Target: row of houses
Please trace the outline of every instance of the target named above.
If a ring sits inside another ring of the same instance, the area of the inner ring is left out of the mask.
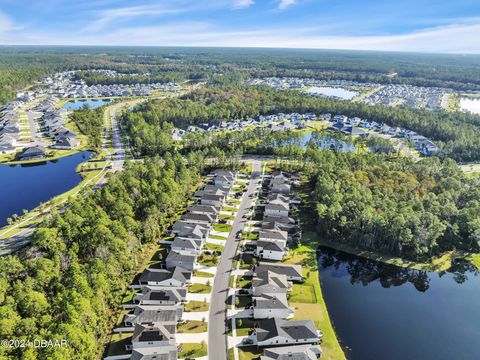
[[[380,104],[388,106],[402,106],[412,108],[423,108],[429,110],[438,110],[442,109],[442,99],[447,94],[453,93],[452,89],[433,87],[421,87],[409,85],[395,84],[390,84],[380,87],[375,91],[362,98],[360,102],[370,105],[376,105]]]
[[[423,108],[429,110],[437,110],[442,109],[442,100],[445,95],[455,93],[453,89],[434,87],[422,87],[403,84],[388,84],[384,85],[376,83],[363,83],[345,80],[323,80],[311,78],[283,77],[270,77],[259,79],[260,78],[249,79],[244,84],[248,86],[257,86],[261,85],[271,87],[277,90],[300,89],[311,87],[316,87],[355,88],[362,87],[370,92],[359,100],[362,103],[370,105],[402,106],[412,108]],[[330,95],[331,98],[337,98],[333,95]]]
[[[212,131],[240,131],[249,128],[260,128],[272,131],[282,131],[298,129],[305,129],[304,121],[309,121],[317,119],[316,115],[312,113],[301,114],[295,113],[284,114],[283,112],[270,115],[262,115],[245,119],[238,119],[230,121],[224,121],[217,125],[205,123],[197,126],[189,126],[185,129],[178,129],[176,128],[172,130],[172,135],[175,140],[180,140],[186,133]]]
[[[49,147],[56,149],[73,149],[79,145],[77,134],[71,130],[65,127],[65,117],[68,112],[65,108],[56,109],[55,104],[60,100],[55,97],[48,97],[35,106],[35,110],[43,113],[40,119],[40,124],[43,129],[45,134],[52,138],[53,144]]]
[[[263,350],[262,360],[290,358],[316,360],[321,354],[320,342],[321,334],[311,320],[289,320],[295,313],[288,303],[288,294],[293,287],[293,282],[303,282],[302,266],[278,263],[283,259],[289,245],[302,236],[299,229],[291,217],[291,209],[300,203],[300,199],[293,194],[292,187],[297,181],[296,176],[283,172],[276,172],[267,178],[263,185],[263,193],[266,193],[266,199],[260,206],[263,210],[263,217],[258,233],[258,240],[245,244],[245,253],[251,249],[259,261],[253,268],[251,272],[252,278],[250,292],[252,299],[251,313],[255,324],[252,333],[243,340],[243,345],[254,345]]]
[[[297,89],[301,89],[309,87],[337,87],[341,86],[346,87],[359,87],[374,88],[379,86],[379,84],[371,83],[363,83],[345,80],[323,80],[312,78],[284,77],[268,77],[266,78],[256,78],[250,79],[245,82],[245,86],[268,86],[278,90]]]
[[[363,137],[368,135],[367,129],[369,131],[400,138],[412,143],[419,152],[426,156],[432,156],[439,153],[439,149],[436,144],[424,136],[410,130],[399,127],[392,127],[384,123],[380,123],[370,120],[357,117],[348,117],[344,115],[339,115],[333,116],[330,114],[324,114],[319,116],[319,119],[331,122],[329,129],[333,131],[341,132],[342,134],[350,136],[359,136]]]
[[[19,117],[17,112],[17,108],[21,103],[17,101],[11,102],[4,106],[0,107],[0,154],[5,154],[12,153],[16,152],[17,142],[20,136],[20,132]]]
[[[138,278],[136,283],[131,287],[140,290],[132,297],[132,303],[127,306],[133,310],[123,319],[123,326],[113,331],[119,332],[133,332],[131,343],[126,344],[126,349],[130,354],[125,355],[122,359],[155,359],[172,360],[177,359],[176,326],[182,320],[183,306],[187,301],[188,288],[191,283],[192,275],[207,239],[213,224],[217,220],[222,205],[231,191],[237,177],[237,173],[232,171],[220,169],[212,172],[209,183],[200,190],[195,193],[196,203],[188,206],[186,213],[172,227],[171,232],[173,240],[159,242],[169,246],[169,250],[160,268],[147,268]]]

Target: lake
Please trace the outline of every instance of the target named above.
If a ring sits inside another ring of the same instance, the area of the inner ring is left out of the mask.
[[[480,99],[467,98],[463,97],[465,98],[460,98],[460,106],[461,110],[466,111],[468,111],[476,114],[480,114]]]
[[[455,269],[441,273],[410,270],[388,265],[321,247],[318,253],[321,286],[328,310],[336,331],[349,359],[358,360],[386,359],[391,360],[423,360],[480,359],[480,280],[477,269],[469,263],[459,263]]]
[[[351,152],[355,151],[355,146],[342,140],[328,135],[320,136],[319,139],[315,141],[318,148],[322,150],[334,150],[344,152]],[[303,134],[300,145],[305,148],[312,138],[312,131],[307,133]]]
[[[91,99],[87,100],[70,100],[62,107],[69,110],[78,110],[82,108],[83,106],[87,106],[90,108],[95,108],[106,105],[114,101],[112,100],[114,99]]]
[[[356,96],[358,92],[347,90],[342,88],[330,87],[312,87],[305,91],[305,92],[312,95],[322,95],[327,97],[343,99],[344,100],[350,100]]]
[[[7,224],[6,219],[14,214],[21,215],[23,209],[30,210],[38,206],[42,202],[46,202],[51,198],[70,190],[81,182],[81,176],[75,171],[78,164],[87,161],[92,152],[85,151],[60,159],[37,164],[13,165],[0,165],[0,227]]]

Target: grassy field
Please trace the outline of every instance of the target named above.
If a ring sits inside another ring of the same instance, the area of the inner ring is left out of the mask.
[[[260,357],[262,353],[263,352],[256,347],[240,347],[242,348],[238,348],[239,360],[247,360],[260,359]],[[230,347],[229,352],[229,359],[234,359],[234,349]]]
[[[217,265],[217,264],[219,260],[217,256],[213,255],[207,255],[204,253],[202,253],[198,258],[197,260],[198,264],[202,265],[203,266],[208,266],[208,267]]]
[[[230,232],[232,228],[232,226],[228,224],[213,224],[213,230],[214,230],[218,232]]]
[[[188,286],[188,292],[198,294],[207,294],[211,292],[212,288],[210,285],[197,283],[193,283],[189,288]]]
[[[292,264],[300,264],[303,268],[305,280],[304,284],[295,284],[289,298],[289,306],[294,308],[294,319],[303,320],[313,320],[317,328],[323,332],[322,348],[324,352],[321,359],[334,360],[339,360],[346,359],[343,351],[339,343],[329,317],[320,286],[316,258],[315,244],[305,245],[290,251],[284,262]]]
[[[183,343],[179,346],[179,350],[178,357],[181,358],[195,358],[202,357],[206,356],[208,352],[207,345],[202,343]]]
[[[207,272],[199,271],[194,271],[193,276],[209,278],[213,278],[215,276],[212,274]]]
[[[220,253],[223,249],[223,246],[218,244],[208,243],[206,243],[204,247],[206,250],[215,251],[220,251]]]
[[[222,236],[218,235],[210,235],[209,238],[219,240],[227,240],[227,237]]]
[[[209,307],[209,306],[208,302],[198,301],[196,301],[192,300],[185,304],[184,309],[185,312],[201,312],[208,311]]]
[[[179,324],[177,327],[177,332],[180,333],[200,333],[207,332],[208,328],[208,326],[207,322],[205,322],[194,320],[189,320]]]

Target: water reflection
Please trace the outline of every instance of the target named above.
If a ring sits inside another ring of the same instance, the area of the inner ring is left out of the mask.
[[[461,284],[468,280],[469,276],[478,276],[479,272],[475,265],[463,259],[456,259],[449,270],[436,273],[422,270],[408,269],[371,260],[324,247],[319,247],[318,252],[319,265],[323,270],[332,267],[338,270],[342,267],[347,271],[350,276],[350,284],[359,284],[366,286],[372,282],[378,281],[383,288],[388,288],[403,285],[410,282],[418,291],[423,292],[427,291],[430,286],[430,276],[436,276],[441,277],[448,273],[452,275],[452,278],[456,283]]]
[[[480,352],[480,308],[477,303],[480,296],[480,282],[479,271],[471,263],[459,259],[453,262],[452,267],[446,271],[436,272],[407,269],[389,265],[336,251],[329,248],[319,247],[317,254],[322,292],[332,321],[340,341],[349,359],[356,360],[386,359],[390,360],[419,359],[425,360],[478,359]]]

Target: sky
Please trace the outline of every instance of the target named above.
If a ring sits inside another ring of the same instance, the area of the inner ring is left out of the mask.
[[[89,0],[0,0],[0,45],[96,45],[181,46],[214,46],[339,49],[397,51],[455,53],[480,53],[480,0],[395,0],[213,0]]]

